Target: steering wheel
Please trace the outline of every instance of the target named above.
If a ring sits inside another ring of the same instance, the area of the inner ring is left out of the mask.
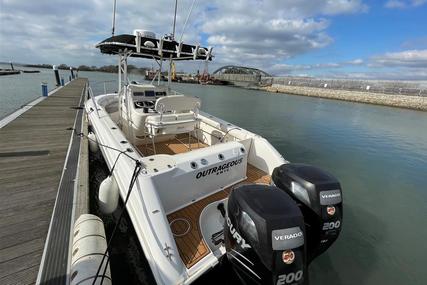
[[[143,108],[144,106],[144,102],[134,102],[136,108]]]

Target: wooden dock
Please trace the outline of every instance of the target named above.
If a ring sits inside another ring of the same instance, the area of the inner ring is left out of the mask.
[[[68,265],[68,247],[71,227],[76,200],[78,169],[81,138],[73,134],[72,128],[82,132],[83,108],[87,79],[76,79],[21,115],[16,119],[0,129],[0,206],[0,284],[65,284]]]

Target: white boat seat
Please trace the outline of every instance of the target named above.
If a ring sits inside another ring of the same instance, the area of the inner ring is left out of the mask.
[[[158,99],[155,104],[155,110],[160,113],[164,113],[171,112],[177,113],[188,112],[194,110],[199,109],[201,105],[201,102],[199,98],[186,96],[182,95],[173,95],[164,97]]]
[[[197,128],[199,119],[197,119],[198,110],[201,104],[199,98],[189,97],[182,95],[174,95],[157,99],[154,109],[159,113],[147,117],[145,122],[146,132],[151,139],[154,153],[156,153],[154,140],[155,136],[164,135],[175,135],[194,132]]]
[[[148,116],[146,119],[146,123],[147,131],[150,136],[162,135],[171,134],[179,134],[191,132],[195,130],[198,122],[198,120],[193,112],[187,112],[189,113],[167,114],[161,114]]]

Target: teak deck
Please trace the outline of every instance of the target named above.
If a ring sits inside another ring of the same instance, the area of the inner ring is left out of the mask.
[[[61,181],[61,185],[68,182],[69,178],[65,171],[62,180],[61,179],[65,163],[71,172],[69,164],[73,159],[65,160],[69,148],[72,131],[67,129],[78,123],[83,110],[79,109],[86,83],[87,79],[78,79],[73,81],[36,105],[2,128],[0,128],[0,193],[2,197],[0,203],[0,284],[34,284],[36,280],[59,187]],[[51,263],[50,267],[55,273],[51,275],[44,275],[39,281],[43,284],[62,283],[66,275],[55,270],[62,266],[58,260],[47,256],[45,260]],[[67,187],[65,190],[67,207],[59,206],[62,211],[67,214],[66,208],[72,205],[72,194]],[[60,237],[50,236],[56,240],[56,245],[60,248]],[[55,254],[62,255],[62,252],[55,250]],[[68,232],[63,233],[68,236],[70,228],[68,224]],[[64,254],[61,258],[67,258],[68,254]],[[79,150],[79,145],[75,145],[75,149]]]
[[[210,250],[204,240],[199,225],[199,218],[202,211],[208,204],[225,198],[229,195],[231,188],[217,192],[175,212],[168,215],[168,219],[170,223],[175,220],[171,227],[172,232],[178,235],[175,239],[181,258],[188,269],[204,257],[209,254]],[[188,144],[188,139],[181,138],[181,141],[186,142],[187,146],[175,139],[163,142],[156,143],[156,154],[176,154],[189,151]],[[271,179],[270,175],[249,164],[247,166],[247,179],[239,184],[250,183],[259,183],[270,184]],[[191,142],[191,146],[192,150],[202,147],[208,146],[202,143],[198,144],[194,138]],[[141,145],[140,150],[146,155],[153,155],[150,144],[148,149]],[[190,222],[190,230],[183,236],[178,236],[188,230],[188,225],[183,220]]]
[[[204,240],[199,225],[199,218],[202,211],[208,204],[226,198],[231,191],[231,187],[226,189],[215,193],[175,212],[168,215],[169,222],[178,219],[184,219],[190,223],[190,230],[186,235],[180,236],[175,236],[175,240],[182,260],[188,269],[195,264],[208,254],[210,250]],[[234,187],[240,184],[249,183],[259,183],[270,184],[271,178],[268,174],[249,164],[247,166],[247,179],[233,186]],[[187,225],[182,222],[176,222],[172,225],[171,229],[173,233],[182,233],[186,231]]]
[[[190,140],[186,137],[181,136],[179,139],[174,139],[166,141],[160,142],[155,143],[156,154],[167,154],[172,155],[180,153],[189,152],[187,151],[194,150],[200,148],[206,147],[207,145],[201,142],[196,142],[198,141],[194,138],[192,136]],[[146,145],[148,146],[142,145],[138,147],[141,152],[146,156],[153,155],[154,153],[151,142]]]

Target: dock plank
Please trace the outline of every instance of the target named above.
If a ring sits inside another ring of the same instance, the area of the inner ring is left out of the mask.
[[[3,264],[11,260],[24,255],[28,255],[30,253],[38,250],[42,250],[44,245],[44,239],[42,238],[38,238],[30,241],[25,242],[18,245],[13,246],[1,249],[0,252],[0,263],[3,268]]]
[[[7,276],[38,265],[40,261],[43,251],[40,249],[26,255],[20,256],[9,261],[7,267],[5,266],[0,266],[0,276]]]
[[[82,99],[87,79],[81,78],[73,81],[33,107],[5,126],[0,129],[0,193],[4,198],[0,200],[0,284],[35,284],[39,269],[41,257],[45,246],[47,235],[70,142],[72,131],[68,129],[73,126],[77,116]]]
[[[26,269],[24,269],[20,271],[13,274],[8,274],[10,275],[0,277],[0,284],[5,285],[26,285],[35,284],[35,280],[31,277],[37,274],[39,265],[35,265]]]
[[[19,237],[24,230],[32,231],[31,232],[30,236],[34,232],[38,230],[44,230],[44,236],[46,235],[47,231],[47,227],[49,226],[50,220],[40,220],[39,218],[35,219],[30,218],[25,221],[11,225],[8,225],[1,228],[5,230],[3,231],[0,237],[1,238],[8,236],[10,238],[14,238],[19,239]],[[9,246],[9,244],[4,243],[6,244],[2,244],[3,249]]]
[[[6,235],[4,236],[0,236],[0,242],[5,248],[8,247],[14,246],[19,244],[27,242],[34,239],[41,238],[45,237],[46,233],[45,232],[45,226],[49,223],[45,222],[41,224],[33,224],[29,226],[20,228],[16,227],[17,231],[16,233],[10,232]]]

